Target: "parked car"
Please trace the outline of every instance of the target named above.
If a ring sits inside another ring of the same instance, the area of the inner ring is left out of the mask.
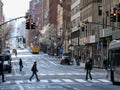
[[[63,53],[62,57],[60,61],[60,64],[69,65],[73,64],[73,61],[71,55],[72,57],[71,53]]]
[[[4,71],[8,71],[8,73],[11,73],[12,69],[11,61],[12,59],[11,60],[11,55],[7,53],[3,53],[5,54],[0,54],[0,60],[3,61],[3,69]]]
[[[10,53],[10,50],[8,49],[4,49],[3,53]]]

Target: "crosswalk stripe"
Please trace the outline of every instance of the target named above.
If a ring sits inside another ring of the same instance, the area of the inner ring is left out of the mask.
[[[17,80],[14,82],[19,83],[23,83],[25,81],[21,80]]]
[[[48,83],[50,81],[46,80],[40,80],[41,83]]]
[[[41,75],[44,76],[48,74],[38,73],[38,75]]]
[[[93,79],[88,81],[93,82],[95,82],[96,83],[100,81]]]
[[[50,73],[46,75],[51,75],[51,76],[56,74],[53,73]]]
[[[52,79],[51,81],[55,83],[56,83],[59,82],[57,83],[63,82],[58,79]]]
[[[75,81],[80,82],[88,82],[82,79],[75,79]]]
[[[58,73],[55,75],[65,75],[65,73]]]
[[[97,79],[103,82],[111,82],[109,80],[103,79]]]
[[[67,83],[72,82],[74,82],[72,80],[68,79],[61,79],[65,82],[69,82]]]
[[[66,75],[72,75],[72,73],[66,73]]]
[[[48,73],[50,74],[42,73],[38,73],[38,75],[45,76],[50,75],[48,76],[58,75],[62,76],[63,75],[85,75],[85,73]],[[16,75],[9,74],[11,75],[6,75],[6,77],[17,76],[30,76],[32,74],[27,74],[27,73],[23,75],[18,73],[14,74]]]
[[[11,82],[12,81],[8,81],[4,82],[4,84],[10,84]]]
[[[90,82],[95,83],[99,82],[106,83],[110,83],[110,81],[105,79],[94,79],[86,81],[87,80],[81,79],[40,79],[40,81],[38,82],[43,83],[52,83],[50,82],[55,83],[89,83]],[[36,79],[31,80],[33,81],[25,80],[21,80],[11,81],[7,81],[2,84],[6,84],[15,83],[13,82],[18,83],[36,83],[37,82]]]

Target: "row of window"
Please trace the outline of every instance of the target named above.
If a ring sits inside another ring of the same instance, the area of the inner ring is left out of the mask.
[[[91,17],[92,12],[92,8],[91,7],[85,10],[85,11],[80,13],[80,20],[83,20],[89,17],[90,15]]]
[[[80,5],[79,3],[76,7],[71,10],[71,16],[75,15],[76,13],[80,11]]]
[[[80,17],[78,17],[71,22],[72,23],[72,27],[73,27],[77,26],[77,28],[80,23]]]
[[[71,4],[75,3],[77,0],[71,0]]]

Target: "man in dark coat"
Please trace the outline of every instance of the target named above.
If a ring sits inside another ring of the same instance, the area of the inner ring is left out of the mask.
[[[32,77],[35,75],[38,82],[39,80],[37,75],[38,69],[37,71],[37,66],[36,61],[35,61],[32,67],[31,71],[33,72],[32,75],[29,80],[31,81]]]
[[[3,61],[0,61],[0,75],[2,75],[2,82],[5,82],[4,78],[3,67]]]
[[[85,64],[86,76],[86,80],[88,80],[88,74],[90,78],[92,80],[91,72],[92,68],[92,64],[89,59],[88,57]]]

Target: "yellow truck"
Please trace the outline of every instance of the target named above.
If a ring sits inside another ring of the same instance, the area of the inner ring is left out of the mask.
[[[33,54],[39,54],[40,50],[40,46],[32,46],[31,51]]]

